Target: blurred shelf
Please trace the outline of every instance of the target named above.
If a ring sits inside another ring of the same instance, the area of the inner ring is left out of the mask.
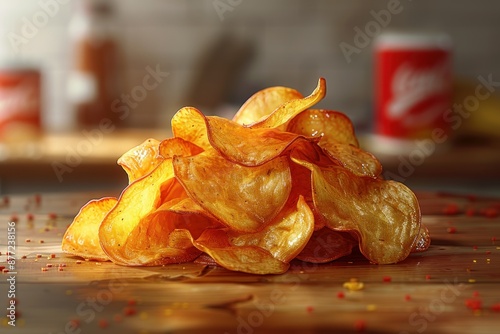
[[[155,138],[159,140],[170,137],[171,133],[165,130],[126,129],[128,130],[117,130],[110,134],[96,133],[86,135],[82,132],[51,134],[44,135],[35,142],[27,142],[0,146],[0,193],[24,193],[28,191],[43,191],[76,190],[98,188],[122,187],[127,181],[126,175],[116,161],[125,152],[149,138]]]

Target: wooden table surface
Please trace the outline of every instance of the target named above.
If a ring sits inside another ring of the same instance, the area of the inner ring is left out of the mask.
[[[423,213],[423,221],[429,228],[433,239],[429,251],[411,255],[406,261],[395,265],[371,265],[359,253],[321,266],[294,261],[287,274],[262,276],[230,272],[222,268],[191,263],[158,267],[121,267],[108,262],[85,262],[61,253],[60,242],[65,229],[81,206],[91,198],[117,194],[94,193],[76,194],[51,194],[8,197],[8,203],[0,198],[0,266],[7,266],[8,222],[17,216],[15,239],[15,263],[10,273],[0,273],[0,312],[9,312],[10,293],[15,293],[16,313],[15,329],[5,316],[0,321],[0,333],[282,333],[500,333],[500,218],[492,217],[500,208],[500,200],[432,193],[418,193]],[[352,279],[365,284],[363,289],[356,291],[345,290],[343,283]],[[443,213],[444,208],[453,209],[456,204],[459,213],[452,215]],[[472,217],[464,213],[469,209],[477,210]],[[7,280],[15,277],[15,288]]]

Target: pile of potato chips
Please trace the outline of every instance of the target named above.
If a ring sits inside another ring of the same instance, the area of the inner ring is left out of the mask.
[[[322,77],[311,95],[304,97],[296,90],[285,87],[272,87],[258,92],[245,103],[231,120],[215,116],[206,116],[193,107],[184,107],[174,115],[171,122],[173,137],[162,141],[151,139],[125,153],[118,161],[128,175],[129,184],[117,199],[108,197],[91,201],[82,208],[64,235],[62,246],[64,252],[94,260],[110,260],[117,264],[131,266],[152,266],[208,259],[230,270],[259,274],[278,274],[287,271],[290,261],[294,259],[316,263],[325,263],[349,254],[355,246],[371,263],[388,264],[404,260],[410,253],[427,249],[430,243],[429,233],[421,223],[420,211],[416,196],[403,184],[381,178],[382,167],[376,158],[359,147],[352,124],[345,115],[337,111],[312,109],[326,94],[326,82]]]

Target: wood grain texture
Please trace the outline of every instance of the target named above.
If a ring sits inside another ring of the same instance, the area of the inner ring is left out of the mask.
[[[121,267],[108,262],[87,262],[60,253],[60,242],[65,229],[79,209],[89,199],[114,194],[104,193],[42,195],[39,205],[35,196],[9,197],[9,204],[0,204],[0,266],[6,266],[7,223],[16,215],[16,297],[18,314],[15,329],[8,325],[8,318],[1,318],[0,333],[282,333],[499,333],[500,322],[500,217],[491,217],[499,207],[499,200],[449,194],[421,193],[419,197],[423,213],[423,221],[431,231],[432,243],[428,251],[414,254],[397,265],[372,265],[357,252],[352,255],[327,264],[315,265],[295,260],[287,274],[262,276],[230,272],[222,268],[192,263],[155,267]],[[9,273],[0,274],[0,306],[8,307]],[[348,291],[342,284],[354,278],[365,285],[361,291]],[[27,213],[35,215],[33,221],[28,221]],[[474,208],[475,215],[464,214]],[[67,265],[58,271],[60,263]]]

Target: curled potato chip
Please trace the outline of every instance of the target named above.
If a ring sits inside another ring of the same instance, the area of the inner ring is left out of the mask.
[[[173,162],[176,177],[186,190],[190,198],[227,226],[237,231],[253,232],[261,229],[263,225],[275,217],[287,201],[291,187],[291,177],[287,157],[279,157],[259,166],[249,167],[239,165],[227,160],[216,151],[212,149],[199,154],[188,157],[174,157]]]
[[[80,211],[75,218],[73,222],[66,231],[63,237],[62,246],[62,250],[67,253],[83,257],[88,259],[104,261],[108,260],[108,257],[101,248],[98,235],[99,227],[106,214],[116,205],[118,199],[111,197],[106,197],[98,200],[92,200],[82,207]]]
[[[203,149],[209,149],[211,146],[208,140],[205,122],[205,117],[198,109],[191,107],[184,107],[175,113],[171,121],[171,126],[174,137],[183,139],[194,144]]]
[[[302,99],[303,97],[301,93],[294,89],[280,86],[277,86],[264,89],[251,96],[240,108],[233,118],[233,121],[242,125],[250,125],[266,117],[270,114],[277,108],[283,104],[295,99]]]
[[[173,214],[166,216],[160,225],[157,211],[164,203],[188,197],[183,188],[174,177],[172,159],[164,159],[153,171],[130,184],[122,193],[117,203],[104,219],[99,228],[99,237],[101,246],[110,259],[117,264],[130,265],[155,265],[167,263],[180,259],[186,259],[185,254],[178,255],[177,248],[165,244],[165,240],[173,230],[178,228]],[[185,145],[192,145],[194,153],[199,149],[196,145],[190,144],[179,138],[172,138],[170,145],[175,146],[176,142],[179,146],[179,154],[190,154]],[[190,258],[194,258],[200,253],[193,251]],[[181,246],[178,250],[182,253],[183,249]],[[151,247],[143,247],[147,244]]]
[[[252,245],[257,246],[270,252],[274,258],[284,262],[289,262],[299,254],[308,242],[314,230],[314,215],[302,196],[300,196],[296,204],[291,207],[285,208],[275,220],[267,225],[260,231],[253,233],[243,233],[229,232],[230,244],[237,246],[245,246]]]
[[[310,108],[323,99],[326,94],[326,82],[324,78],[320,78],[314,91],[308,96],[304,98],[291,100],[281,105],[265,118],[258,122],[251,125],[250,128],[276,128],[284,131],[289,121],[301,112]]]
[[[337,111],[318,109],[308,109],[296,115],[288,124],[286,131],[309,137],[320,137],[324,141],[332,141],[359,147],[358,141],[355,135],[354,126],[348,117],[344,114]]]
[[[354,231],[358,234],[360,251],[372,262],[382,264],[395,263],[401,261],[407,257],[412,249],[420,230],[421,220],[418,202],[414,194],[406,186],[397,182],[357,176],[344,168],[336,166],[323,168],[303,160],[291,158],[295,162],[310,169],[312,173],[312,183],[314,203],[319,212],[326,218],[327,224],[331,229],[339,231]]]
[[[216,263],[229,270],[238,271],[255,274],[280,274],[285,272],[289,269],[289,264],[274,258],[269,251],[263,249],[257,246],[247,246],[235,247],[229,243],[226,231],[219,229],[207,229],[202,234],[194,243],[197,248],[203,251],[216,261]]]
[[[342,166],[346,168],[353,173],[359,176],[378,177],[382,171],[382,167],[380,163],[372,154],[365,151],[358,147],[333,141],[327,141],[321,140],[318,144],[331,159],[338,162]]]
[[[158,157],[160,141],[150,138],[145,141],[140,145],[129,150],[118,159],[117,163],[124,169],[127,174],[129,179],[129,183],[131,183],[150,172],[161,162],[161,158]]]
[[[278,274],[287,271],[289,262],[302,251],[312,235],[314,226],[314,218],[312,212],[301,196],[295,206],[284,209],[276,219],[259,232],[251,233],[240,233],[227,229],[209,230],[203,233],[201,237],[195,241],[195,245],[209,255],[220,265],[228,269],[261,274]]]
[[[232,121],[220,117],[206,116],[207,124],[207,131],[211,145],[221,153],[224,157],[233,162],[247,166],[257,166],[267,162],[281,155],[297,141],[306,140],[303,136],[298,135],[273,129],[261,128],[256,129],[250,128],[246,128]]]
[[[329,228],[326,227],[314,232],[311,238],[305,247],[296,258],[303,261],[314,263],[326,263],[342,257],[351,254],[352,250],[358,243],[349,233],[334,231]]]

